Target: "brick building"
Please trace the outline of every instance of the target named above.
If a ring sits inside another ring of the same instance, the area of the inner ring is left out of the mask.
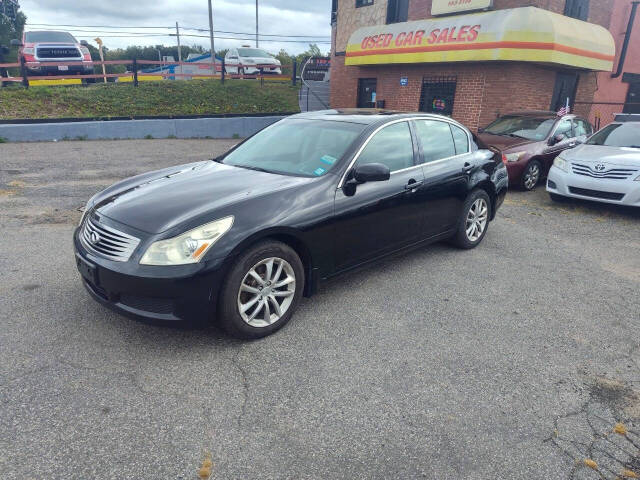
[[[378,106],[390,109],[437,112],[450,115],[474,130],[489,123],[502,113],[519,110],[557,110],[569,102],[577,113],[593,116],[592,106],[598,91],[599,71],[610,76],[616,62],[616,45],[620,32],[609,33],[612,23],[629,14],[628,0],[333,0],[332,20],[331,107]],[[620,8],[614,9],[615,2],[623,4]]]

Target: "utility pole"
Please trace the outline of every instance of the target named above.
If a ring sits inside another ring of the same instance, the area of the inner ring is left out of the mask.
[[[179,63],[182,63],[181,43],[180,38],[180,36],[179,25],[177,21],[176,24],[176,35],[177,39],[178,55],[178,59]],[[178,70],[179,67],[179,73],[181,74],[183,73],[182,66],[183,65],[179,65],[180,66],[174,70]],[[173,77],[179,80],[184,80],[184,77]]]
[[[259,0],[256,0],[256,48],[260,47],[259,46],[259,21],[258,8],[258,4]]]
[[[208,0],[209,15],[210,37],[210,50],[213,73],[214,75],[216,74],[215,61],[215,53],[214,36],[213,15],[212,4],[212,0]]]
[[[181,45],[180,36],[179,25],[177,21],[176,23],[176,32],[178,51],[178,58],[179,62],[183,62],[182,61]]]

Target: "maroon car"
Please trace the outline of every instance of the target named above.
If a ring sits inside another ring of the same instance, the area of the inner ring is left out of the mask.
[[[533,190],[540,180],[546,176],[556,156],[564,150],[572,148],[585,141],[594,132],[591,124],[585,119],[572,115],[558,116],[555,112],[541,111],[511,113],[500,117],[484,129],[479,129],[479,136],[482,141],[490,146],[500,149],[505,154],[510,186],[517,186],[527,190]]]

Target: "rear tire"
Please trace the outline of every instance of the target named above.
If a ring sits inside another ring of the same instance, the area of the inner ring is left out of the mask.
[[[542,176],[542,164],[537,160],[531,160],[525,169],[522,175],[521,182],[521,186],[524,190],[529,191],[533,190],[538,184]]]
[[[286,244],[275,241],[265,241],[250,248],[239,256],[226,278],[221,293],[219,303],[219,323],[232,336],[243,339],[256,339],[271,335],[288,323],[296,310],[304,289],[304,267],[297,253]]]
[[[491,216],[491,202],[488,194],[483,189],[475,189],[467,198],[462,209],[462,212],[458,221],[458,228],[456,233],[452,239],[452,243],[459,248],[464,249],[472,249],[478,246],[482,241],[486,234]]]

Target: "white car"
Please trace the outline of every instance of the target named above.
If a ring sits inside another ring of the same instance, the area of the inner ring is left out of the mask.
[[[547,178],[547,190],[553,200],[560,201],[565,197],[569,197],[630,206],[640,207],[640,115],[621,115],[616,118],[616,122],[607,126],[594,135],[584,144],[573,149],[562,152],[555,160]]]
[[[263,73],[275,74],[279,75],[282,74],[281,63],[280,61],[267,52],[261,49],[248,46],[244,46],[240,48],[233,48],[228,51],[225,57],[225,71],[230,74],[251,75],[259,74],[262,68]]]

